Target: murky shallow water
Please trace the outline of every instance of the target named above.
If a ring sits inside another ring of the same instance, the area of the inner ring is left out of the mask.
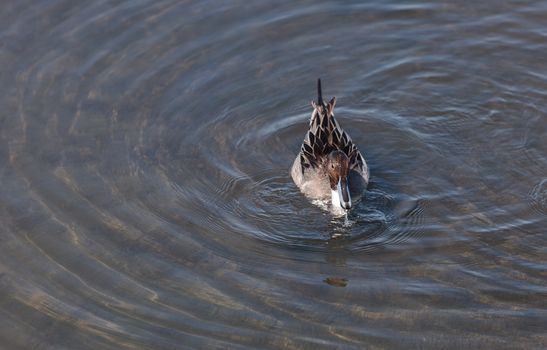
[[[0,5],[0,336],[5,349],[246,348],[545,348],[547,317],[547,118],[547,5],[543,2],[391,2],[349,3],[239,2],[101,1],[17,1]],[[349,224],[310,204],[292,184],[288,170],[304,136],[317,76],[323,79],[325,95],[338,97],[337,116],[367,158],[372,175],[366,201],[359,203],[348,218]]]

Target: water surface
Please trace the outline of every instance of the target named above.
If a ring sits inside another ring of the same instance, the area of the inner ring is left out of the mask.
[[[5,349],[99,349],[280,348],[294,349],[431,348],[538,349],[547,347],[547,119],[547,3],[539,1],[332,2],[104,1],[24,1],[0,4],[0,286],[0,342]],[[311,204],[294,186],[288,172],[305,133],[318,76],[323,79],[325,97],[338,96],[335,113],[367,159],[372,176],[365,200],[356,205],[346,222]]]

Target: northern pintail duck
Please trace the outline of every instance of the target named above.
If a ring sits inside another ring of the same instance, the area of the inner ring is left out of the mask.
[[[334,117],[333,110],[336,100],[335,96],[326,104],[322,100],[321,82],[319,78],[317,85],[318,93],[318,102],[311,101],[313,111],[310,120],[309,129],[299,152],[292,166],[291,173],[294,182],[305,195],[313,199],[331,199],[334,208],[350,209],[352,205],[352,200],[361,196],[367,186],[369,178],[369,172],[365,160],[349,136],[340,126]]]

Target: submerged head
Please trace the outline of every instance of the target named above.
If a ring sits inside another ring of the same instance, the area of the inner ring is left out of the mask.
[[[345,153],[339,150],[334,150],[328,154],[326,166],[330,184],[332,196],[332,204],[347,210],[352,206],[348,183],[349,167],[349,159]]]

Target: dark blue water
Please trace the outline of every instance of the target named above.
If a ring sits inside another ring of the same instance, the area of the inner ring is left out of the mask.
[[[540,349],[547,347],[547,67],[547,3],[539,1],[427,2],[352,2],[82,1],[15,1],[0,3],[0,349],[226,349],[253,348],[328,349],[399,348]],[[309,202],[293,184],[288,171],[305,135],[317,78],[322,77],[324,95],[337,97],[336,116],[363,153],[370,167],[371,182],[364,200],[344,220]]]

